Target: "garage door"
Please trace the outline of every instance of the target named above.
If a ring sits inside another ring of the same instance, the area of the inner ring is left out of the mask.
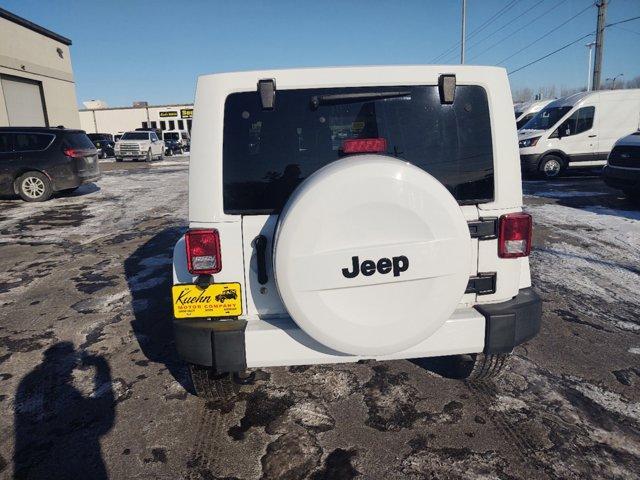
[[[41,82],[10,76],[1,76],[0,79],[10,126],[47,126],[41,86]]]

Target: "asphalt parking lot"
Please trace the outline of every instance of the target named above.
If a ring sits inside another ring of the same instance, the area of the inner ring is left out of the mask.
[[[432,362],[410,361],[267,369],[260,371],[255,389],[245,391],[233,409],[209,404],[191,394],[187,371],[174,352],[170,320],[169,290],[172,247],[186,226],[188,157],[175,157],[151,164],[102,162],[104,175],[96,185],[86,185],[72,195],[36,205],[8,199],[0,200],[0,404],[4,416],[0,428],[0,478],[197,478],[206,479],[497,478],[501,479],[640,478],[640,209],[603,184],[597,175],[581,174],[549,182],[525,181],[525,202],[536,226],[531,264],[534,286],[545,300],[541,335],[518,349],[510,369],[498,382],[477,387],[439,377]]]

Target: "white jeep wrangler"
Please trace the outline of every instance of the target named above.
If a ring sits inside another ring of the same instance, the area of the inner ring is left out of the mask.
[[[391,66],[278,70],[209,75],[198,78],[189,179],[189,230],[175,245],[173,265],[173,310],[177,352],[190,365],[196,393],[205,396],[232,396],[238,383],[251,381],[247,368],[445,356],[457,378],[480,379],[499,373],[513,347],[535,336],[540,327],[541,301],[531,288],[528,256],[531,246],[531,217],[523,212],[519,156],[510,89],[504,68],[457,66]]]

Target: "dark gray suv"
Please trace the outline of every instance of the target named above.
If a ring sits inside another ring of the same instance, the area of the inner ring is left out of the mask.
[[[83,184],[97,180],[101,176],[98,164],[98,151],[84,131],[59,128],[29,127],[0,127],[0,195],[18,194],[23,200],[31,202],[46,201],[56,192],[69,193]]]

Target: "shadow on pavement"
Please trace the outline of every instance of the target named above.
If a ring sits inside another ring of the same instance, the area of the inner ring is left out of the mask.
[[[172,258],[174,245],[186,229],[181,227],[170,227],[159,232],[135,250],[124,262],[125,275],[131,293],[134,316],[131,325],[141,350],[149,361],[164,365],[187,392],[194,393],[187,367],[180,359],[175,348],[172,320],[171,291],[172,281]]]
[[[76,350],[71,342],[59,342],[45,351],[43,361],[21,380],[15,398],[15,422],[14,479],[44,478],[51,479],[66,479],[77,478],[106,479],[107,475],[101,452],[100,438],[112,428],[115,418],[115,402],[110,368],[103,356]],[[81,392],[74,384],[74,372],[94,369],[92,385],[86,389],[91,393]]]

